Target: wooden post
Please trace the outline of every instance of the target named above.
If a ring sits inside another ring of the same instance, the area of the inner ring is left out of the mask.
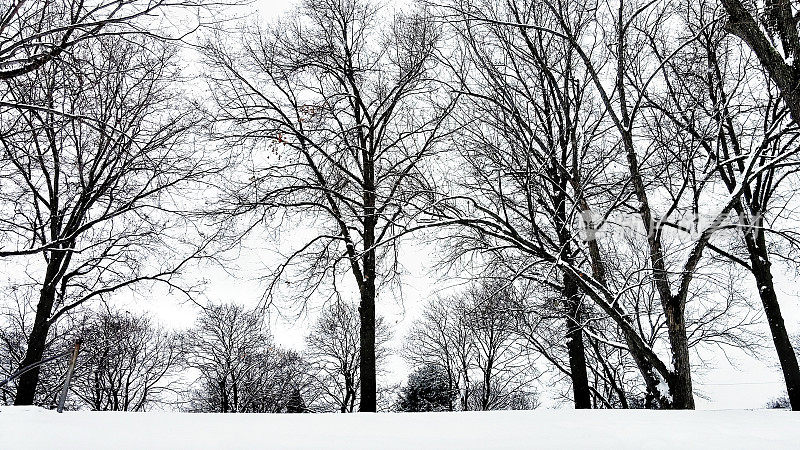
[[[68,392],[71,379],[75,366],[77,358],[81,344],[81,340],[77,340],[75,344],[72,356],[69,363],[65,379],[59,399],[57,411],[58,413],[62,413],[67,394]]]

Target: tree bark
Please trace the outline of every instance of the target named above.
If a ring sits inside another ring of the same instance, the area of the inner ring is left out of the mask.
[[[28,339],[26,353],[20,367],[25,367],[39,362],[43,357],[51,324],[50,318],[56,299],[58,285],[71,259],[71,253],[65,250],[74,247],[74,241],[64,242],[60,247],[62,251],[50,251],[47,263],[33,326]],[[15,399],[15,405],[33,405],[40,374],[41,367],[38,366],[20,376]],[[50,226],[50,239],[56,241],[60,235],[61,221],[53,220]],[[51,207],[54,211],[58,211],[58,198],[51,198]],[[51,210],[52,217],[57,216]]]
[[[564,287],[562,294],[565,302],[566,324],[566,338],[575,409],[591,409],[591,395],[586,364],[585,347],[583,336],[581,314],[582,310],[580,289],[572,274],[562,270]],[[557,190],[553,197],[555,205],[554,224],[556,228],[561,249],[560,258],[574,265],[572,253],[572,240],[567,224],[567,189],[570,184],[568,177],[561,174],[559,170],[554,170],[551,175],[557,184]],[[553,168],[569,164],[567,143],[567,139],[561,139],[561,157],[559,162],[554,156],[551,162]],[[577,173],[577,167],[573,166],[573,170]],[[564,115],[569,116],[568,109]],[[576,148],[572,148],[573,156]]]
[[[581,298],[577,286],[569,276],[565,276],[564,283],[564,296],[567,303],[568,317],[566,322],[567,328],[567,345],[573,391],[575,409],[591,409],[591,395],[586,364],[585,347],[581,325],[582,317]]]
[[[670,310],[665,313],[667,321],[669,338],[674,367],[670,379],[666,380],[670,388],[670,394],[672,395],[671,404],[663,405],[673,409],[695,409],[692,382],[689,349],[685,323],[683,306],[674,300],[666,308]]]
[[[25,367],[39,362],[43,357],[51,324],[49,320],[56,297],[56,290],[55,285],[52,281],[59,265],[57,261],[51,260],[48,266],[48,273],[40,293],[40,297],[37,307],[33,326],[29,336],[26,352],[20,367]],[[33,368],[20,376],[15,397],[15,405],[33,405],[40,374],[41,366]]]
[[[227,413],[229,409],[226,382],[227,375],[225,375],[220,383],[221,407],[221,413]]]
[[[374,282],[371,277],[365,283],[365,291],[362,295],[361,302],[359,307],[360,321],[360,395],[359,412],[376,412],[377,406],[376,360],[375,343],[375,291]],[[365,274],[370,272],[365,270]]]
[[[745,239],[751,263],[751,270],[757,285],[774,344],[781,366],[792,410],[800,411],[800,370],[795,352],[791,344],[782,315],[774,286],[769,257],[764,238],[764,233],[753,230],[745,232]]]
[[[359,308],[360,322],[360,394],[359,412],[377,412],[377,397],[375,335],[376,324],[375,311],[376,289],[376,265],[375,234],[376,221],[375,216],[374,171],[371,155],[365,158],[365,176],[364,203],[365,207],[364,232],[363,280],[361,284],[361,300]],[[369,153],[365,151],[365,156]]]

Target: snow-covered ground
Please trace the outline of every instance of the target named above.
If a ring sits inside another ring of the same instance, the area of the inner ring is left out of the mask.
[[[130,448],[165,449],[188,448],[308,448],[315,449],[332,448],[409,449],[432,448],[638,448],[659,449],[692,448],[733,448],[762,449],[800,448],[800,413],[764,410],[742,411],[588,411],[554,410],[447,413],[361,414],[227,414],[68,412],[61,414],[32,407],[0,407],[0,449],[30,448],[41,449]]]

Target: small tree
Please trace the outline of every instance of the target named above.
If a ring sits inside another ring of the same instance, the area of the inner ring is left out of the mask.
[[[772,399],[765,404],[765,408],[770,409],[787,409],[787,410],[792,408],[789,399],[787,395],[782,396],[778,397]]]
[[[402,389],[398,403],[398,410],[408,412],[439,411],[453,410],[453,402],[459,394],[450,387],[447,375],[436,365],[427,365],[413,372],[409,377],[408,384]]]
[[[247,310],[240,305],[225,304],[206,307],[192,330],[187,332],[188,366],[200,371],[199,387],[192,392],[189,410],[195,412],[282,412],[287,408],[293,392],[305,388],[308,381],[306,363],[297,353],[280,349],[271,341],[262,310]]]
[[[295,388],[292,392],[286,405],[286,413],[303,413],[308,412],[304,401],[301,393],[299,389]]]
[[[176,334],[157,328],[147,316],[109,310],[93,316],[80,333],[83,342],[79,359],[79,366],[74,376],[71,389],[90,409],[98,411],[142,411],[155,404],[169,401],[164,396],[174,390],[178,381],[176,376],[181,366],[182,354]]]
[[[460,393],[459,406],[462,410],[484,410],[507,409],[515,396],[528,390],[529,386],[537,377],[516,327],[517,294],[513,288],[499,283],[476,283],[460,295],[429,303],[421,318],[414,324],[405,345],[405,357],[413,364],[424,367],[431,365],[437,366],[443,375],[450,391]]]

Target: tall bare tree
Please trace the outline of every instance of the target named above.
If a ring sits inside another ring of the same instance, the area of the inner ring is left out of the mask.
[[[233,53],[220,35],[206,49],[214,81],[213,90],[217,103],[218,132],[232,141],[257,147],[246,185],[236,185],[234,215],[262,211],[304,218],[315,217],[313,237],[285,259],[271,276],[270,293],[279,279],[291,276],[291,266],[303,264],[299,279],[292,279],[295,297],[304,301],[327,281],[335,283],[342,273],[350,272],[360,295],[360,411],[376,411],[375,303],[382,283],[392,280],[397,273],[397,237],[407,228],[417,208],[431,199],[425,164],[434,154],[453,101],[440,90],[434,66],[439,36],[438,27],[421,11],[392,14],[368,1],[305,1],[295,16],[267,28],[253,28],[241,37],[245,44]]]
[[[592,192],[584,186],[597,173],[592,166],[607,164],[611,155],[593,155],[591,146],[602,138],[602,113],[598,111],[589,91],[591,80],[580,68],[581,62],[570,44],[541,31],[495,24],[479,27],[468,21],[457,27],[472,67],[463,80],[466,96],[463,118],[468,133],[463,138],[468,144],[462,152],[488,195],[503,190],[506,197],[513,189],[521,193],[515,209],[547,218],[534,224],[542,238],[560,249],[560,258],[573,264],[577,261],[571,234],[571,223],[575,218],[575,208],[586,209]],[[590,393],[585,358],[584,338],[581,330],[584,314],[580,290],[570,271],[562,271],[563,318],[566,322],[567,344],[575,408],[590,407]],[[503,5],[486,2],[480,8],[494,17],[509,21],[527,20],[537,12],[531,5],[511,3],[506,10]],[[495,173],[481,173],[490,166],[509,178],[502,181],[508,188],[494,182]],[[585,18],[575,17],[576,28],[584,26]],[[541,26],[556,26],[542,17]],[[472,116],[479,110],[481,118],[476,121]]]
[[[773,279],[771,259],[782,257],[770,247],[781,244],[788,256],[797,246],[794,231],[781,228],[780,222],[786,221],[798,168],[798,160],[791,150],[798,147],[798,126],[792,123],[791,94],[781,96],[780,84],[771,81],[768,69],[760,70],[759,63],[753,61],[739,43],[728,39],[711,6],[702,2],[698,5],[686,4],[690,15],[688,26],[699,30],[700,38],[686,50],[692,53],[678,60],[670,61],[662,67],[676,81],[667,86],[667,103],[652,99],[651,103],[679,129],[698,142],[717,165],[718,178],[732,195],[738,188],[743,192],[734,204],[737,219],[733,222],[741,231],[741,237],[724,256],[751,273],[754,278],[783,372],[793,410],[800,410],[800,369],[786,329]],[[782,160],[739,185],[748,170],[743,159],[757,149],[764,160]],[[693,76],[701,67],[706,76]],[[776,4],[771,8],[779,10],[789,6]],[[745,252],[738,251],[743,239]],[[778,20],[768,14],[767,21]]]
[[[695,142],[674,140],[671,149],[654,144],[649,114],[644,106],[648,93],[669,82],[659,68],[698,38],[698,30],[682,29],[680,33],[664,25],[678,17],[666,2],[602,4],[567,1],[524,1],[473,5],[454,3],[442,7],[451,22],[483,29],[496,26],[528,30],[565,43],[574,51],[576,69],[589,80],[586,86],[608,130],[605,140],[595,140],[590,157],[605,155],[609,150],[618,151],[621,158],[590,166],[602,172],[595,185],[585,178],[577,191],[596,196],[582,200],[580,194],[570,194],[569,223],[575,225],[569,234],[576,259],[563,258],[560,245],[539,225],[547,215],[538,209],[547,205],[537,191],[543,185],[541,181],[520,186],[518,179],[530,165],[523,159],[505,161],[502,170],[492,171],[490,164],[474,164],[480,183],[472,183],[473,192],[462,196],[476,213],[457,212],[462,224],[475,230],[464,249],[481,249],[503,262],[509,259],[497,250],[518,249],[528,258],[512,270],[561,289],[548,275],[553,269],[562,270],[597,307],[619,327],[626,347],[636,362],[652,402],[666,408],[694,408],[690,355],[694,327],[708,325],[702,292],[708,288],[712,267],[701,264],[705,250],[718,248],[709,243],[733,211],[746,183],[795,152],[789,148],[776,159],[762,159],[763,149],[755,148],[744,157],[743,176],[729,195],[719,196],[705,179],[714,173],[714,167],[702,163],[709,158]],[[656,299],[664,319],[663,328],[668,357],[661,356],[629,310],[647,296]],[[701,207],[704,220],[695,222],[691,233],[665,233],[665,228]],[[515,60],[510,58],[496,65],[513,74]],[[665,44],[656,52],[648,45],[654,39]],[[594,38],[600,30],[610,30],[603,40]],[[533,166],[543,175],[545,166]],[[474,153],[483,156],[479,146]],[[575,178],[566,170],[564,176]],[[524,194],[530,192],[527,203]]]
[[[174,50],[169,46],[145,45],[128,39],[108,37],[104,40],[73,45],[69,63],[49,64],[8,81],[8,96],[22,106],[5,109],[0,127],[3,164],[0,173],[4,186],[0,199],[0,238],[29,257],[29,277],[40,281],[27,287],[38,290],[35,319],[29,333],[23,367],[41,360],[50,327],[65,314],[92,299],[103,298],[120,289],[133,288],[140,282],[161,282],[189,293],[174,282],[176,274],[205,250],[208,241],[199,237],[172,195],[189,188],[209,173],[209,166],[196,157],[195,149],[185,141],[188,133],[198,122],[191,114],[174,107],[177,92],[168,86],[176,73],[173,64]],[[31,404],[40,372],[37,367],[21,376],[15,403]]]

